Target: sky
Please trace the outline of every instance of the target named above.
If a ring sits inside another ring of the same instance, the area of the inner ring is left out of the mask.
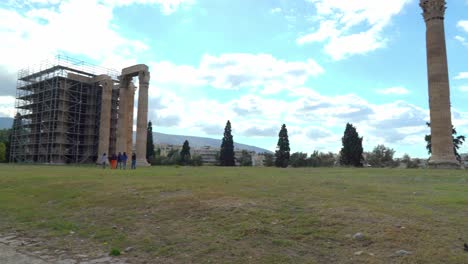
[[[150,66],[149,118],[153,123],[153,131],[173,134],[222,138],[226,121],[231,120],[234,141],[274,150],[282,123],[287,126],[292,152],[339,151],[346,123],[352,123],[363,138],[364,151],[371,151],[378,143],[393,148],[397,157],[407,153],[414,157],[428,158],[423,137],[430,132],[424,123],[429,121],[425,35],[425,26],[417,0],[154,0],[0,0],[0,116],[14,116],[16,77],[19,69],[58,54],[63,54],[98,65],[119,70],[130,65],[142,63]],[[447,6],[445,25],[451,90],[452,120],[459,134],[468,135],[468,0],[449,0]],[[468,146],[463,146],[460,152],[468,152]]]

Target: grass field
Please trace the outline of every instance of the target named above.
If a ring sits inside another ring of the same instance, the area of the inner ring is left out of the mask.
[[[66,250],[70,252],[88,252],[98,248],[103,250],[133,248],[126,256],[135,263],[153,262],[172,263],[468,263],[468,252],[463,252],[463,241],[468,242],[468,171],[374,169],[282,169],[270,168],[162,167],[140,168],[135,171],[104,170],[92,167],[13,166],[4,165],[0,167],[0,234],[15,230],[47,242],[44,246]],[[412,255],[394,256],[397,250],[411,251]],[[360,231],[366,236],[358,241],[350,237]]]

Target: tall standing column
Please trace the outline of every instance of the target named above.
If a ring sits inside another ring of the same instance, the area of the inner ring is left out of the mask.
[[[128,116],[127,125],[128,129],[127,130],[127,143],[126,152],[129,157],[130,157],[133,149],[133,119],[134,105],[134,101],[135,89],[136,89],[135,85],[131,82],[129,84],[129,88],[127,91],[127,105],[126,103]]]
[[[148,94],[150,74],[148,71],[141,71],[139,74],[139,89],[137,125],[136,148],[136,154],[137,162],[136,160],[138,166],[150,166],[146,159],[146,152],[147,134],[148,112]]]
[[[421,0],[420,5],[423,10],[423,15],[426,25],[426,38],[427,58],[428,72],[429,94],[430,117],[431,127],[431,135],[432,155],[429,161],[430,168],[460,168],[460,165],[455,156],[453,146],[450,101],[450,92],[447,61],[445,37],[444,24],[444,17],[446,8],[446,4],[445,0]]]
[[[110,131],[111,121],[111,105],[113,82],[111,78],[107,78],[100,82],[102,89],[101,103],[100,116],[99,139],[98,148],[98,155],[97,162],[100,163],[100,158],[105,152],[108,156],[109,154]]]
[[[128,121],[127,123],[128,118],[127,103],[127,91],[129,88],[130,79],[127,75],[122,75],[120,80],[119,99],[118,119],[117,124],[117,129],[116,138],[117,136],[116,145],[116,152],[123,152],[127,151],[127,137],[128,131],[127,127]],[[112,155],[117,153],[109,153]]]

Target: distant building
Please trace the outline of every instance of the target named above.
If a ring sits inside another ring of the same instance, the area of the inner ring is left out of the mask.
[[[164,144],[158,144],[156,145],[155,146],[155,151],[160,151],[160,156],[162,156],[167,157],[170,152],[174,150],[180,151],[182,149],[182,145]]]

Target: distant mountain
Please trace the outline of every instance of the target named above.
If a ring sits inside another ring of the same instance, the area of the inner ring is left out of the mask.
[[[13,121],[15,119],[8,117],[0,117],[0,129],[10,129],[12,127]]]
[[[221,140],[217,139],[201,137],[190,136],[176,135],[166,134],[155,132],[153,134],[154,144],[163,144],[178,145],[182,145],[185,140],[189,141],[191,147],[198,148],[205,146],[209,146],[215,148],[219,148],[221,144]],[[243,150],[254,151],[258,153],[262,153],[266,152],[268,153],[272,153],[271,151],[257,147],[238,143],[235,143],[235,148]],[[11,129],[14,119],[9,117],[0,117],[0,129]],[[134,132],[134,140],[135,136],[136,132]]]
[[[190,136],[176,135],[165,134],[156,132],[153,132],[153,136],[154,144],[164,144],[179,145],[183,145],[184,140],[188,140],[191,148],[199,148],[205,146],[209,146],[215,148],[219,148],[221,144],[221,140],[217,139],[201,137]],[[253,146],[237,143],[234,144],[235,149],[243,150],[254,151],[258,153],[262,153],[266,152],[268,153],[272,153],[271,151],[261,148]]]

